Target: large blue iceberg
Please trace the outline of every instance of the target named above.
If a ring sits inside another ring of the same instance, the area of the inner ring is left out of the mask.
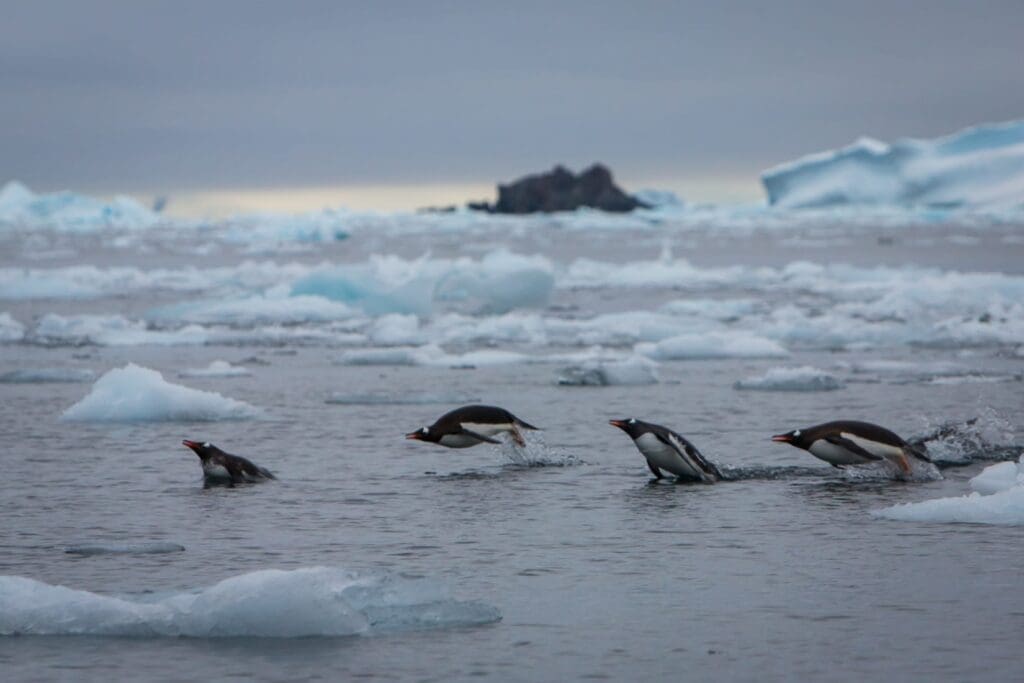
[[[152,227],[161,221],[160,214],[150,210],[135,200],[125,196],[116,196],[110,201],[70,192],[38,194],[16,181],[12,181],[0,188],[0,227],[29,228],[47,228],[67,232],[90,232],[105,228],[130,229]]]
[[[946,208],[965,207],[1011,207],[1024,205],[1024,119],[1007,123],[978,125],[937,139],[901,139],[890,144],[869,138],[863,138],[844,148],[813,154],[769,169],[761,175],[771,205],[787,208],[804,208],[846,205],[895,205]]]

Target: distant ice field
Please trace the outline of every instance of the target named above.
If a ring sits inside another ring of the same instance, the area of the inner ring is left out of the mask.
[[[510,681],[719,679],[1001,681],[1021,678],[1020,546],[1024,539],[1019,461],[1024,445],[1024,223],[1011,211],[669,207],[631,216],[360,215],[339,211],[300,217],[245,217],[212,224],[171,224],[130,207],[64,197],[66,215],[49,205],[0,229],[0,401],[6,448],[0,450],[0,656],[4,680],[275,680],[320,677]],[[769,436],[836,418],[869,420],[926,442],[938,474],[906,483],[883,467],[840,471]],[[634,444],[607,421],[630,416],[665,425],[688,437],[726,476],[712,487],[655,483]],[[464,402],[501,405],[538,427],[523,450],[506,443],[453,451],[402,437]],[[181,440],[210,441],[275,472],[277,481],[204,489],[198,459]]]

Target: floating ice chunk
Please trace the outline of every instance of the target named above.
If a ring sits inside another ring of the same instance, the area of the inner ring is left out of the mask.
[[[195,591],[139,596],[111,596],[49,584],[19,576],[0,576],[0,635],[85,635],[151,637],[270,637],[346,636],[416,629],[463,627],[500,621],[500,612],[489,604],[453,600],[445,589],[431,580],[365,576],[342,570],[319,567],[287,571],[271,569],[242,574]]]
[[[124,367],[110,370],[97,380],[89,394],[64,412],[61,419],[75,421],[125,422],[156,421],[206,421],[251,419],[262,415],[260,410],[244,402],[225,397],[218,393],[198,390],[167,382],[160,372],[130,363]]]
[[[406,346],[385,348],[355,349],[343,352],[335,361],[338,365],[367,366],[402,366],[425,365],[431,359],[443,358],[446,354],[440,347],[433,345],[425,346]]]
[[[387,346],[407,346],[421,344],[427,342],[426,335],[420,330],[418,317],[414,315],[394,314],[390,314],[379,317],[375,320],[369,332],[369,337],[375,344]]]
[[[1020,205],[1024,196],[1024,120],[1000,124],[987,124],[965,129],[946,137],[929,140],[902,139],[890,145],[870,138],[863,138],[845,148],[810,155],[765,171],[762,178],[770,204],[790,208],[831,206],[849,204],[919,205],[944,207],[979,205]]]
[[[95,374],[92,370],[75,368],[24,368],[0,374],[0,383],[26,384],[31,383],[76,383],[92,381],[95,379]]]
[[[567,367],[561,371],[556,380],[557,384],[567,386],[629,386],[646,385],[658,383],[657,364],[646,358],[634,356],[624,360],[608,361],[593,360]]]
[[[236,299],[186,302],[160,308],[149,312],[146,317],[154,322],[187,322],[207,324],[221,324],[237,326],[253,326],[263,324],[292,324],[314,322],[326,322],[347,319],[354,315],[353,310],[345,304],[319,296],[300,296],[255,296]]]
[[[93,232],[107,228],[140,229],[152,227],[161,221],[160,216],[131,198],[120,196],[108,201],[69,192],[46,194],[36,194],[17,181],[10,181],[0,191],[0,227],[7,226],[18,228],[47,228],[67,232]]]
[[[81,544],[68,546],[64,549],[65,553],[85,556],[115,554],[164,554],[185,551],[185,547],[179,544],[162,542],[149,542],[147,543],[117,544]]]
[[[743,331],[722,331],[715,332],[684,334],[655,343],[641,343],[636,345],[635,350],[642,355],[658,360],[686,360],[736,358],[775,358],[788,356],[789,352],[775,341]]]
[[[650,209],[659,210],[682,210],[685,206],[685,202],[673,192],[669,190],[649,189],[642,189],[633,193],[634,197],[645,205]]]
[[[205,344],[209,339],[208,331],[194,325],[172,331],[154,330],[148,328],[145,323],[129,320],[121,315],[105,315],[87,314],[68,316],[47,313],[39,322],[32,335],[32,341],[46,345],[78,345],[93,344],[103,346],[164,345],[182,345]]]
[[[0,313],[0,342],[9,342],[20,341],[24,336],[25,330],[24,326],[7,312]]]
[[[762,375],[745,378],[734,383],[734,388],[738,390],[786,391],[828,391],[840,389],[844,387],[843,383],[833,375],[823,370],[809,366],[798,367],[779,367],[771,368]]]
[[[1000,525],[1024,525],[1024,455],[1018,462],[1001,463],[987,467],[982,473],[969,481],[974,492],[964,496],[940,498],[914,503],[900,504],[872,512],[877,516],[900,521],[945,523],[970,523]]]
[[[231,365],[229,362],[222,360],[214,360],[205,368],[186,369],[178,373],[179,377],[186,378],[192,378],[215,377],[220,378],[250,376],[253,373],[244,367]]]

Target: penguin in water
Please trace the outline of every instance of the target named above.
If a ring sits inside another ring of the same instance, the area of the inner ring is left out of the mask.
[[[405,435],[406,439],[430,442],[451,448],[467,448],[483,443],[501,444],[501,442],[492,437],[506,431],[518,446],[524,447],[526,443],[520,430],[538,430],[538,428],[525,422],[503,408],[483,405],[470,405],[455,409],[443,415],[432,424]]]
[[[183,439],[183,445],[191,449],[200,458],[205,484],[226,484],[233,486],[238,483],[261,481],[276,478],[272,473],[243,457],[233,455],[225,452],[209,442],[202,443]]]
[[[829,422],[772,436],[772,441],[791,445],[806,450],[816,457],[840,469],[846,466],[868,464],[884,460],[893,464],[905,475],[911,474],[911,458],[930,463],[930,458],[923,450],[905,442],[900,436],[885,428],[868,422],[843,420]]]
[[[649,467],[655,478],[661,480],[664,476],[662,470],[672,473],[681,481],[713,483],[722,478],[720,470],[703,456],[692,443],[677,433],[663,426],[631,418],[619,420],[615,419],[609,421],[610,424],[621,429],[633,439],[634,443],[646,460]]]

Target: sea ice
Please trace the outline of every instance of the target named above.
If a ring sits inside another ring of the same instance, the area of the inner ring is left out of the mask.
[[[844,387],[843,383],[833,375],[823,370],[808,365],[798,367],[776,367],[768,369],[764,374],[739,380],[733,384],[736,390],[786,391],[828,391],[840,389]]]
[[[635,356],[622,360],[593,360],[564,368],[559,374],[556,380],[557,384],[567,386],[627,386],[646,385],[658,383],[657,364],[646,358]]]
[[[20,341],[24,336],[25,330],[24,326],[7,312],[2,312],[0,315],[0,342],[11,342]]]
[[[1004,462],[987,467],[968,483],[974,492],[963,496],[940,498],[914,503],[900,504],[872,512],[877,516],[900,521],[946,523],[970,523],[1000,525],[1024,525],[1024,456],[1017,462]]]
[[[345,570],[319,567],[289,570],[267,569],[239,575],[198,590],[136,596],[111,596],[46,583],[21,576],[0,576],[0,635],[81,635],[147,637],[255,637],[278,638],[321,636],[348,636],[421,629],[463,627],[496,622],[502,617],[496,608],[480,602],[454,600],[442,586],[430,580],[385,576],[362,576]]]
[[[204,378],[215,377],[220,378],[250,376],[252,373],[247,368],[239,366],[235,366],[224,360],[214,360],[206,368],[200,368],[186,369],[179,372],[178,376],[184,378]]]
[[[635,345],[636,352],[657,360],[686,360],[736,358],[772,358],[789,356],[789,352],[775,341],[748,332],[736,330],[716,332],[682,334],[656,343],[642,343]]]
[[[97,380],[89,394],[64,412],[61,419],[75,421],[125,422],[168,421],[206,421],[251,419],[262,415],[260,410],[244,402],[225,397],[218,393],[198,390],[167,382],[160,372],[130,363],[124,367],[110,370]]]

